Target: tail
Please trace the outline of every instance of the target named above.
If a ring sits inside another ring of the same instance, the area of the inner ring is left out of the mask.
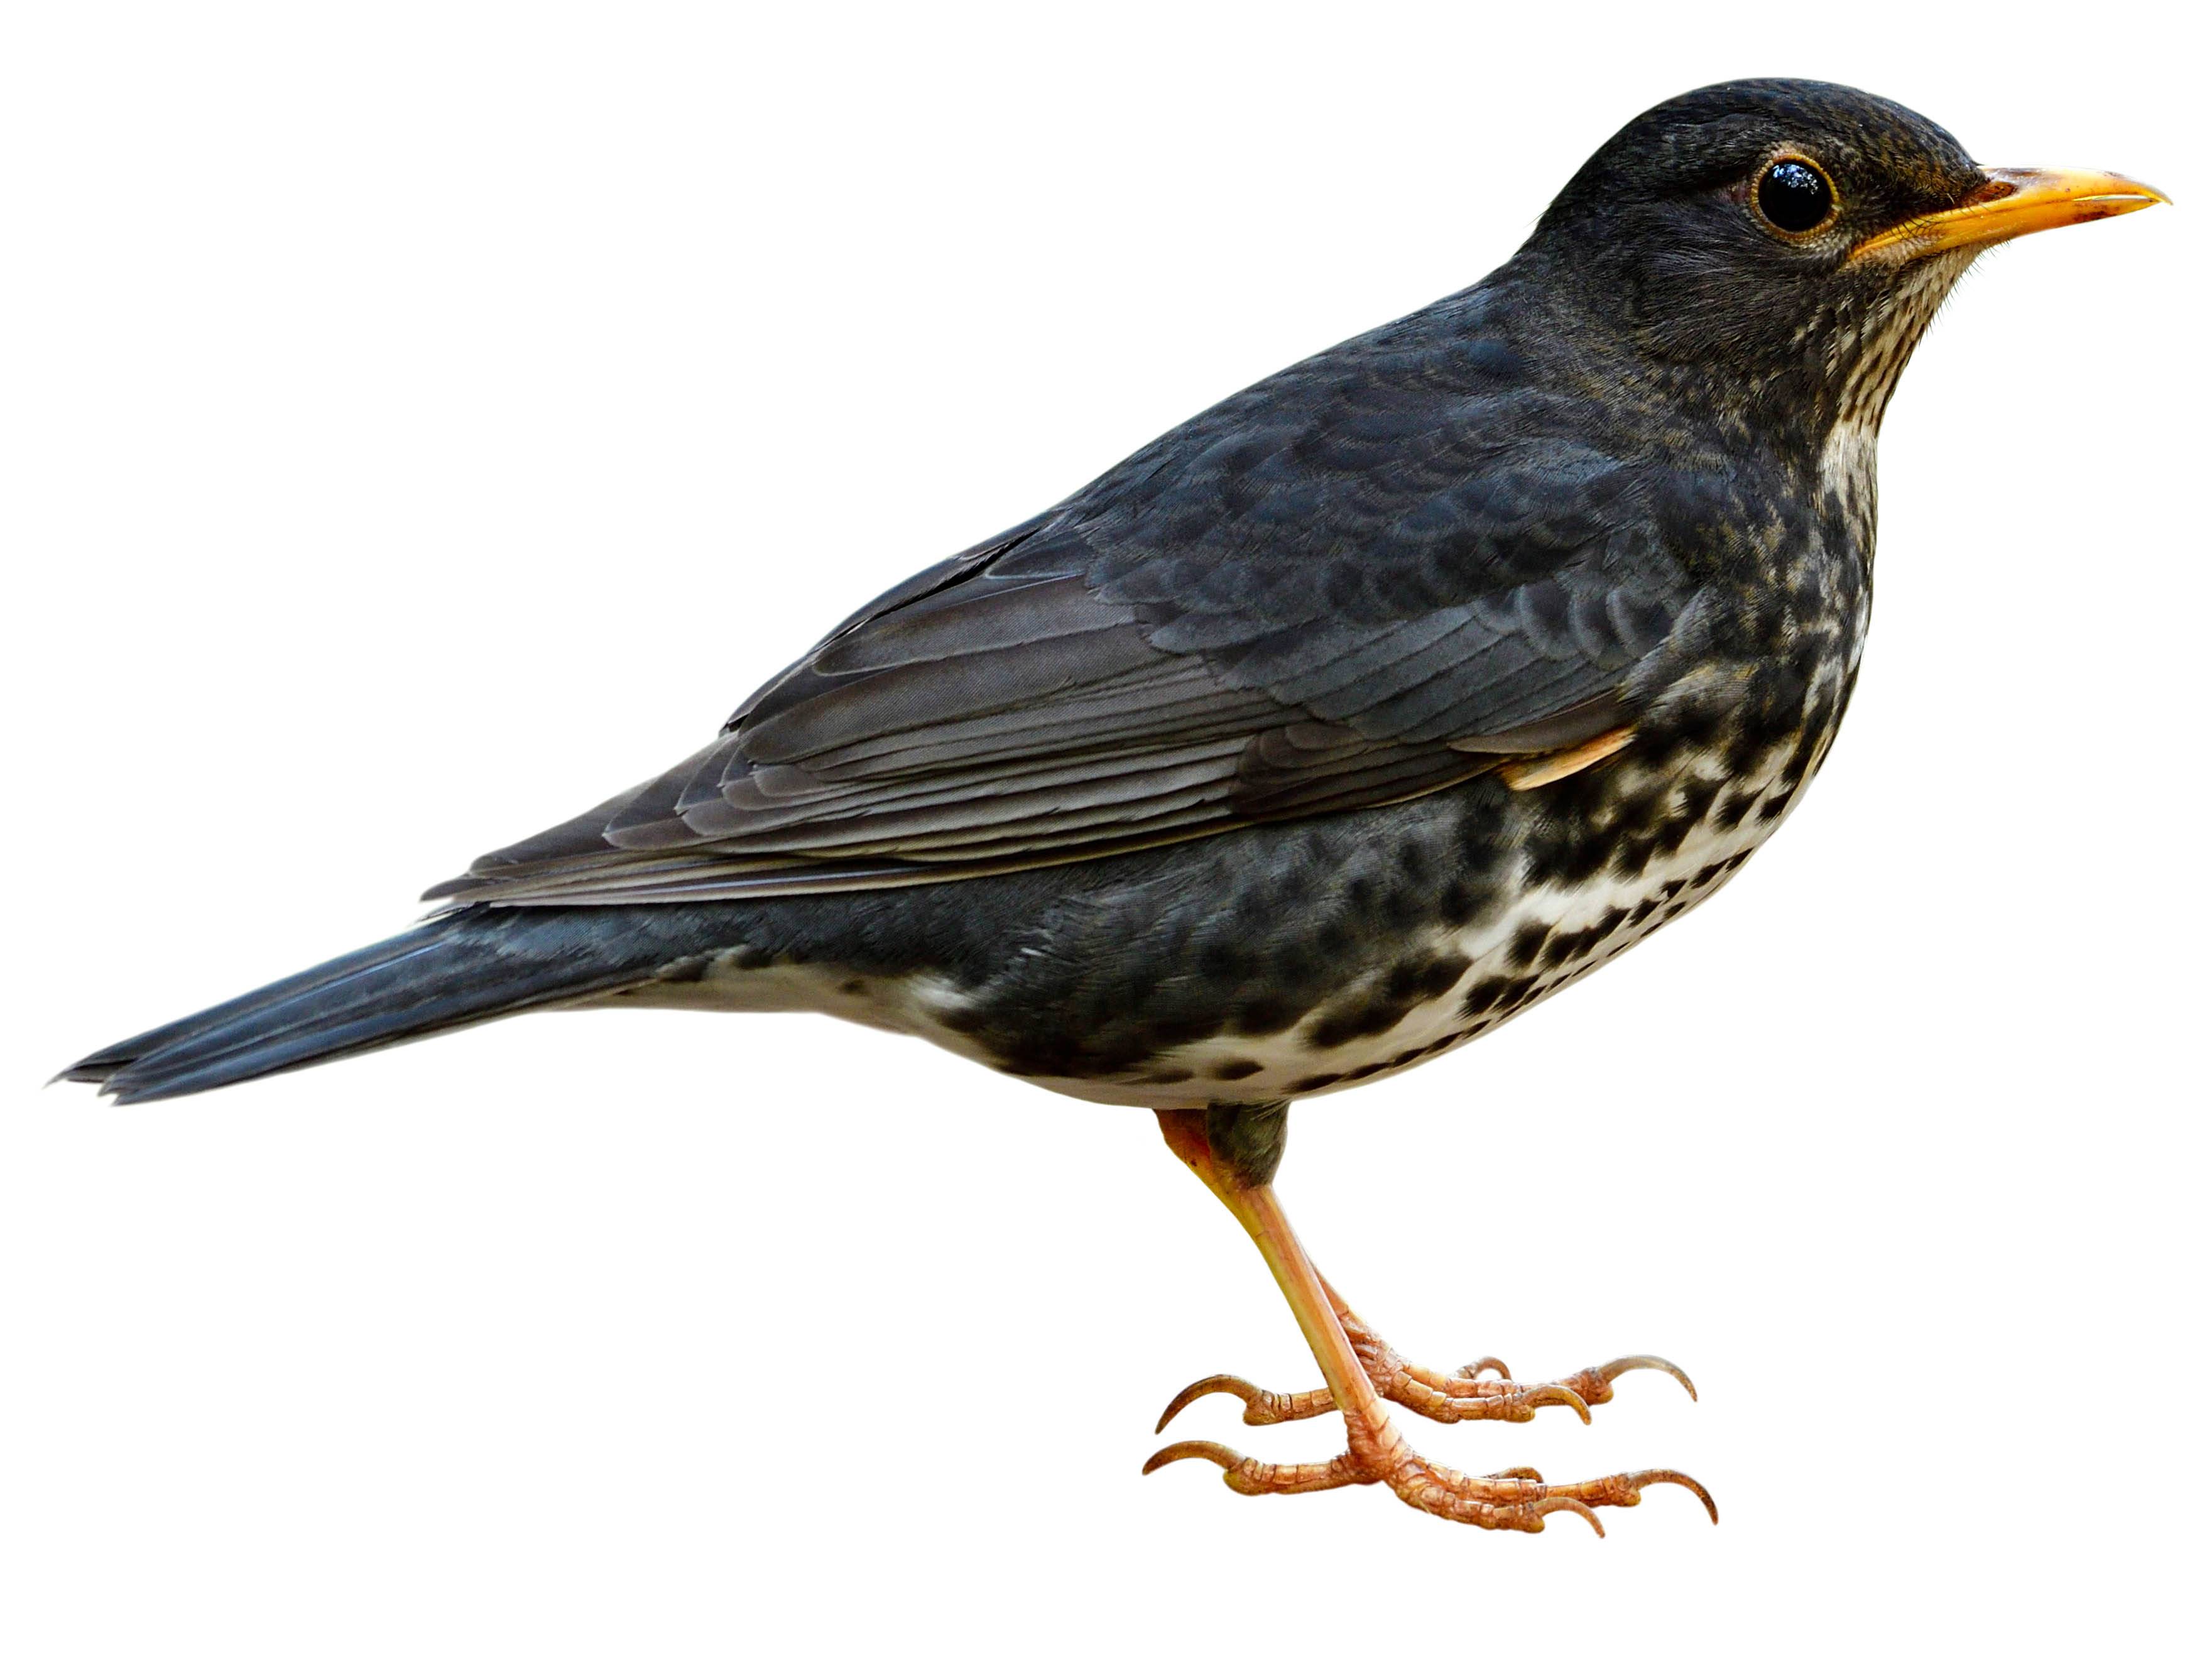
[[[55,1079],[91,1083],[124,1103],[194,1093],[440,1033],[518,1012],[585,999],[647,978],[666,949],[647,939],[625,939],[612,912],[492,910],[477,907],[438,916],[406,933],[90,1054]]]

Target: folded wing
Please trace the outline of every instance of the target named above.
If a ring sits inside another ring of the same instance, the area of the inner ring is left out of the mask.
[[[428,896],[461,902],[570,903],[732,897],[944,879],[1108,854],[1267,819],[1369,807],[1450,787],[1514,757],[1569,748],[1634,718],[1629,683],[1695,595],[1659,537],[1630,466],[1575,446],[1512,436],[1516,408],[1489,388],[1454,398],[1429,365],[1340,349],[1207,412],[1046,515],[925,572],[866,607],[742,706],[714,742],[666,772],[564,824],[490,855]]]

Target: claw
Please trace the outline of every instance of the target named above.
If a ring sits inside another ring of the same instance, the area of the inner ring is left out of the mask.
[[[1683,1485],[1697,1495],[1717,1522],[1717,1508],[1703,1486],[1679,1471],[1657,1468],[1547,1487],[1534,1468],[1518,1467],[1474,1480],[1417,1458],[1397,1442],[1395,1455],[1367,1438],[1355,1437],[1352,1449],[1325,1463],[1266,1465],[1212,1441],[1181,1441],[1156,1451],[1142,1466],[1145,1475],[1178,1460],[1204,1461],[1222,1468],[1225,1485],[1243,1495],[1308,1492],[1356,1485],[1386,1482],[1402,1501],[1425,1512],[1480,1527],[1541,1532],[1546,1516],[1564,1512],[1580,1516],[1602,1537],[1606,1531],[1593,1506],[1635,1506],[1644,1486],[1661,1483]]]
[[[1319,1416],[1335,1408],[1325,1389],[1285,1395],[1263,1390],[1243,1378],[1227,1374],[1216,1374],[1186,1386],[1168,1405],[1156,1425],[1155,1432],[1160,1432],[1181,1411],[1199,1398],[1215,1394],[1231,1394],[1242,1401],[1245,1407],[1243,1419],[1248,1425],[1261,1426]]]
[[[1249,1391],[1256,1392],[1249,1383],[1228,1374],[1218,1374],[1197,1381],[1182,1389],[1168,1404],[1156,1424],[1155,1434],[1161,1432],[1174,1418],[1195,1400],[1217,1392],[1234,1393],[1249,1401]],[[1153,1466],[1148,1462],[1145,1472],[1150,1474]]]
[[[1662,1483],[1674,1484],[1690,1490],[1704,1505],[1712,1523],[1717,1525],[1718,1521],[1717,1506],[1709,1492],[1701,1483],[1680,1472],[1670,1470],[1645,1471],[1637,1478],[1638,1488],[1644,1485]]]
[[[1561,1495],[1553,1495],[1537,1501],[1531,1507],[1536,1520],[1532,1531],[1544,1531],[1544,1517],[1550,1514],[1562,1512],[1577,1514],[1589,1522],[1600,1538],[1607,1536],[1604,1526],[1594,1510],[1579,1499]]]
[[[1504,1362],[1493,1357],[1485,1357],[1468,1364],[1461,1366],[1455,1374],[1459,1376],[1471,1380],[1479,1379],[1485,1370],[1495,1370],[1500,1379],[1509,1381],[1512,1380],[1510,1370]]]
[[[1633,1355],[1581,1370],[1563,1380],[1584,1396],[1590,1404],[1603,1404],[1613,1399],[1612,1382],[1630,1370],[1649,1370],[1664,1372],[1680,1382],[1693,1401],[1698,1398],[1694,1385],[1686,1374],[1670,1362],[1653,1355]]]
[[[1524,1391],[1516,1398],[1528,1407],[1531,1417],[1534,1409],[1547,1404],[1566,1405],[1575,1410],[1585,1425],[1591,1422],[1589,1407],[1583,1396],[1572,1388],[1560,1384],[1548,1384]],[[1524,1417],[1518,1420],[1529,1420]]]
[[[1590,1369],[1608,1383],[1626,1371],[1663,1371],[1681,1384],[1692,1399],[1697,1398],[1697,1382],[1673,1360],[1664,1360],[1655,1354],[1629,1354],[1624,1358],[1618,1358],[1608,1364],[1594,1364]]]
[[[1155,1452],[1140,1471],[1146,1475],[1172,1462],[1193,1459],[1212,1462],[1223,1468],[1224,1483],[1239,1494],[1297,1493],[1328,1490],[1380,1478],[1363,1473],[1350,1453],[1324,1463],[1265,1464],[1215,1442],[1191,1441],[1176,1443]]]
[[[1244,1461],[1241,1455],[1218,1443],[1201,1441],[1185,1441],[1170,1444],[1154,1452],[1143,1465],[1140,1474],[1147,1476],[1171,1462],[1189,1459],[1198,1459],[1212,1462],[1226,1470]]]
[[[1640,1503],[1642,1489],[1655,1484],[1673,1484],[1689,1489],[1703,1504],[1714,1524],[1718,1521],[1717,1506],[1709,1492],[1696,1480],[1677,1470],[1652,1469],[1574,1484],[1574,1490],[1613,1506],[1635,1506]]]

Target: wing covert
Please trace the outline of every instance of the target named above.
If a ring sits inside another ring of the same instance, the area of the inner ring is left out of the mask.
[[[1463,358],[1483,385],[1454,388],[1435,374],[1433,356],[1383,331],[1262,383],[1159,441],[1053,511],[919,574],[864,608],[742,705],[714,743],[658,777],[557,828],[490,855],[428,896],[494,902],[596,902],[771,893],[939,879],[1109,854],[1268,818],[1371,806],[1451,786],[1514,757],[1581,744],[1633,717],[1627,688],[1698,591],[1663,540],[1632,464],[1544,435],[1543,399],[1499,392],[1498,354]]]

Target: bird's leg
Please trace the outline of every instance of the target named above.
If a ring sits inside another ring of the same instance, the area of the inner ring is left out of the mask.
[[[1322,1288],[1358,1360],[1382,1397],[1431,1420],[1448,1423],[1474,1420],[1528,1421],[1544,1406],[1566,1406],[1589,1422],[1588,1407],[1610,1401],[1613,1381],[1630,1370],[1659,1370],[1674,1377],[1696,1399],[1694,1385],[1680,1367],[1654,1355],[1627,1356],[1540,1385],[1516,1382],[1502,1360],[1485,1357],[1448,1375],[1408,1361],[1359,1317],[1323,1277]],[[1158,1432],[1195,1400],[1214,1393],[1233,1395],[1244,1403],[1243,1421],[1249,1425],[1264,1425],[1322,1415],[1336,1408],[1327,1388],[1285,1393],[1263,1389],[1237,1376],[1218,1374],[1194,1382],[1171,1400],[1155,1428]]]
[[[1147,1474],[1170,1462],[1194,1457],[1218,1464],[1231,1489],[1249,1494],[1312,1492],[1350,1485],[1385,1484],[1404,1502],[1427,1512],[1481,1528],[1540,1531],[1548,1514],[1568,1510],[1585,1517],[1602,1534],[1594,1506],[1635,1504],[1644,1486],[1656,1483],[1680,1484],[1695,1492],[1717,1519],[1711,1498],[1698,1483],[1673,1470],[1649,1470],[1571,1484],[1546,1484],[1533,1470],[1516,1469],[1485,1478],[1464,1475],[1421,1457],[1400,1435],[1343,1322],[1341,1307],[1298,1244],[1270,1183],[1280,1148],[1280,1115],[1256,1119],[1249,1109],[1215,1108],[1206,1112],[1164,1110],[1158,1114],[1168,1145],[1231,1211],[1257,1245],[1323,1371],[1328,1394],[1346,1424],[1347,1450],[1324,1463],[1265,1464],[1211,1442],[1182,1442],[1160,1449],[1144,1466]]]

